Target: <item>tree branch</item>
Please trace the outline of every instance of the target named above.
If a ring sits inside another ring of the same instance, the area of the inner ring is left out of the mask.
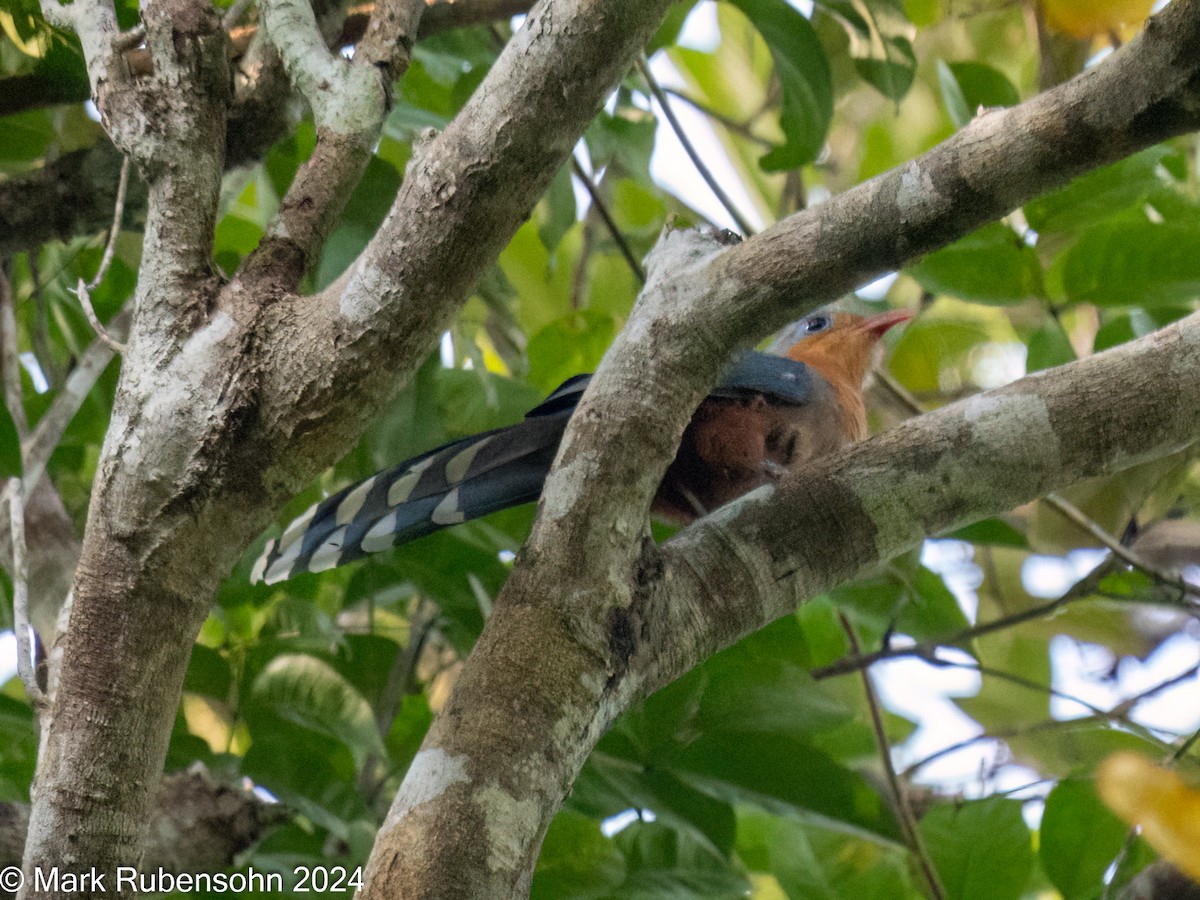
[[[70,855],[102,868],[137,857],[152,787],[159,777],[192,642],[219,580],[287,494],[328,463],[415,368],[440,329],[466,299],[467,291],[519,226],[613,86],[656,27],[666,0],[568,0],[543,4],[511,42],[460,117],[413,160],[392,214],[350,276],[318,297],[291,298],[273,286],[289,280],[287,261],[254,293],[235,282],[219,293],[206,269],[211,237],[200,225],[210,208],[208,179],[217,175],[224,99],[211,81],[220,67],[206,55],[209,45],[186,26],[216,34],[215,17],[185,0],[164,0],[142,7],[154,60],[157,96],[178,98],[180,120],[157,147],[144,142],[145,117],[137,96],[110,89],[106,116],[150,184],[150,207],[135,321],[91,502],[53,713],[37,783],[24,865],[29,872]],[[194,51],[194,66],[159,65],[159,55]],[[187,175],[193,179],[192,196],[169,205]],[[182,172],[176,165],[189,158],[199,171]],[[183,3],[167,29],[166,9]]]
[[[386,56],[383,68],[345,59],[327,48],[308,0],[262,0],[261,10],[267,35],[279,53],[292,84],[312,109],[318,137],[310,158],[299,168],[262,240],[245,261],[237,277],[238,289],[254,293],[269,285],[275,290],[293,290],[311,265],[365,169],[388,109],[390,55]],[[389,34],[413,28],[422,8],[409,2],[407,17],[393,12]],[[373,54],[377,57],[384,52],[382,35],[376,35]]]
[[[560,550],[547,539],[528,545],[462,673],[447,707],[436,720],[402,787],[377,845],[371,872],[390,873],[420,846],[422,884],[438,884],[441,852],[463,864],[471,852],[454,838],[456,823],[482,821],[483,834],[504,828],[518,859],[534,853],[546,825],[598,736],[621,710],[800,603],[918,545],[927,535],[1007,510],[1060,485],[1124,468],[1172,452],[1200,438],[1200,312],[1144,339],[940,409],[830,457],[775,487],[762,488],[704,518],[659,547],[644,543],[621,591],[589,581],[597,576],[581,555],[613,556],[611,545],[589,544],[569,560],[586,572],[570,578],[567,566],[544,557]],[[543,528],[557,498],[544,495],[537,528]],[[520,890],[512,884],[488,896],[514,896]]]
[[[1192,437],[1198,402],[1195,321],[1190,319],[1157,337],[920,419],[708,518],[659,550],[643,542],[647,507],[688,417],[734,347],[847,286],[941,244],[1085,169],[1195,125],[1200,0],[1175,0],[1146,34],[1072,85],[1009,112],[990,114],[927,156],[729,250],[691,235],[672,234],[651,264],[647,290],[571,424],[531,539],[443,713],[435,723],[382,830],[368,874],[367,896],[513,896],[526,887],[545,825],[600,732],[633,700],[807,596],[919,541],[926,531],[1004,508],[1069,478],[1106,471]],[[25,866],[52,865],[69,853],[98,866],[137,855],[151,789],[160,772],[190,647],[218,580],[287,494],[326,465],[407,378],[565,160],[594,112],[657,25],[666,0],[549,0],[536,9],[453,124],[417,151],[390,216],[348,274],[318,296],[298,298],[281,291],[210,290],[199,264],[210,248],[202,226],[223,141],[215,127],[179,134],[202,172],[185,199],[181,172],[137,146],[152,188],[136,326],[92,500],[54,716],[38,781]],[[197,4],[165,0],[143,7],[155,59],[186,49]],[[163,94],[184,87],[185,127],[225,109],[186,93],[224,68],[197,51],[192,67],[170,64]],[[135,145],[143,111],[131,102],[106,113]],[[1089,110],[1115,103],[1134,125],[1097,127]],[[1112,383],[1105,365],[1140,352],[1126,385]],[[162,213],[171,199],[195,205],[181,231]],[[1084,439],[1075,420],[1100,399],[1111,422],[1092,419]],[[1179,390],[1148,391],[1152,375]]]
[[[297,467],[291,491],[330,461],[329,446],[347,446],[366,424],[366,414],[387,400],[422,358],[476,282],[524,220],[610,90],[622,76],[657,24],[666,1],[602,3],[597,0],[565,0],[536,9],[499,57],[471,99],[444,132],[417,147],[392,210],[358,262],[318,297],[290,298],[266,311],[265,329],[272,342],[292,348],[269,356],[264,416],[282,428],[285,439],[297,438],[288,461],[317,460],[317,467]],[[294,433],[295,410],[305,411],[304,433]],[[343,401],[348,392],[364,401],[360,409],[349,409]],[[341,348],[332,365],[328,347]]]
[[[542,834],[599,735],[628,705],[812,596],[917,545],[928,534],[1004,511],[1071,480],[1112,471],[1195,441],[1200,407],[1200,315],[1131,345],[923,416],[719,510],[656,549],[648,540],[647,510],[692,412],[733,350],[826,300],[946,243],[1083,171],[1200,125],[1200,1],[1178,0],[1148,24],[1143,35],[1070,84],[1009,110],[988,113],[916,161],[794,216],[733,248],[690,233],[669,233],[649,259],[647,286],[571,420],[541,499],[532,534],[442,714],[436,719],[397,796],[369,864],[367,897],[411,893],[518,896],[527,882]],[[465,880],[464,868],[489,873],[486,887]]]

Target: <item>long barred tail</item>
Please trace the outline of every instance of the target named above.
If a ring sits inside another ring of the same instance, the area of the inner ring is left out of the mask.
[[[440,529],[538,499],[569,417],[587,381],[575,378],[558,389],[520,423],[453,442],[377,474],[318,503],[290,524],[279,539],[269,542],[255,566],[250,580],[272,584],[305,572],[319,572],[416,539]]]
[[[305,572],[319,572],[498,510],[538,499],[568,421],[591,377],[583,374],[567,381],[516,425],[459,440],[385,470],[318,503],[289,525],[279,539],[269,543],[254,568],[251,579],[271,584]],[[711,396],[724,399],[762,396],[774,403],[796,406],[810,404],[820,378],[799,361],[747,351],[732,363]]]

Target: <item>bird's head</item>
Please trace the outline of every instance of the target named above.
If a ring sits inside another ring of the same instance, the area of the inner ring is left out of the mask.
[[[836,399],[844,433],[852,440],[864,439],[868,434],[866,410],[862,392],[862,383],[872,363],[872,355],[884,334],[893,327],[911,319],[914,314],[911,310],[898,309],[868,317],[844,312],[821,312],[812,314],[788,326],[772,346],[775,352],[807,365],[830,385]]]
[[[859,387],[871,364],[873,351],[884,334],[892,328],[911,319],[915,313],[911,310],[895,309],[869,317],[845,312],[820,312],[809,315],[787,327],[775,345],[782,354],[806,364],[830,381],[845,381]]]

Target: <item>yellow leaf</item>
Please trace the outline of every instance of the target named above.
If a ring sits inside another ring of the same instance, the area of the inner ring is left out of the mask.
[[[1127,41],[1140,27],[1151,11],[1153,0],[1043,0],[1042,5],[1047,27],[1080,39],[1102,36],[1116,35]]]
[[[1097,770],[1097,788],[1102,799],[1121,818],[1132,825],[1140,826],[1143,838],[1163,857],[1192,878],[1200,878],[1200,857],[1195,850],[1200,844],[1200,793],[1189,786],[1177,775],[1134,753],[1117,753],[1105,760]]]

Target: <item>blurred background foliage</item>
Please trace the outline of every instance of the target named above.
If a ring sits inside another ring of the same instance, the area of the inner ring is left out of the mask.
[[[1197,726],[1197,628],[1178,578],[1197,562],[1197,467],[1184,452],[950,534],[750,636],[629,712],[600,742],[547,836],[532,891],[536,898],[905,898],[929,895],[917,843],[948,898],[1115,897],[1156,855],[1098,801],[1093,770],[1111,752],[1128,748],[1171,763],[1188,784],[1200,780],[1189,736]],[[812,6],[780,0],[685,1],[675,5],[649,49],[649,66],[630,73],[427,363],[355,448],[280,513],[281,524],[337,488],[439,443],[514,421],[565,377],[594,368],[628,313],[640,285],[636,266],[669,220],[759,228],[916,156],[991,107],[1012,105],[1082,70],[1134,33],[1149,10],[1145,0],[819,0]],[[281,802],[293,815],[239,860],[262,871],[321,861],[361,865],[396,788],[478,634],[532,521],[529,507],[502,512],[345,568],[268,587],[248,584],[255,546],[226,581],[195,647],[168,757],[172,771],[197,763]],[[1194,310],[1200,289],[1200,192],[1195,138],[1180,139],[1091,174],[848,299],[850,308],[915,307],[919,318],[889,340],[886,367],[870,389],[876,426],[1139,337]],[[49,28],[31,0],[0,9],[0,191],[106,139],[84,100],[87,82],[75,37]],[[375,156],[306,287],[326,286],[356,257],[384,217],[421,131],[446,125],[483,77],[517,20],[441,33],[417,44]],[[106,235],[97,229],[38,244],[6,241],[25,416],[36,424],[95,338],[71,288],[96,274]],[[315,135],[299,109],[262,161],[228,171],[213,252],[226,274],[256,245]],[[48,476],[80,532],[117,377],[110,364],[48,458]],[[37,748],[29,706],[15,677],[0,690],[0,801],[27,801]],[[853,652],[847,628],[864,650],[888,657],[872,669],[886,708],[881,725],[919,825],[919,843],[898,818],[860,675],[838,662]],[[130,205],[111,268],[91,299],[104,322],[131,300],[141,250],[138,211]],[[694,171],[663,114],[663,97],[730,200],[720,204]],[[0,475],[20,473],[18,427],[0,417]],[[1136,568],[1106,549],[1097,529],[1136,553]],[[136,22],[136,4],[120,2],[123,26]]]

